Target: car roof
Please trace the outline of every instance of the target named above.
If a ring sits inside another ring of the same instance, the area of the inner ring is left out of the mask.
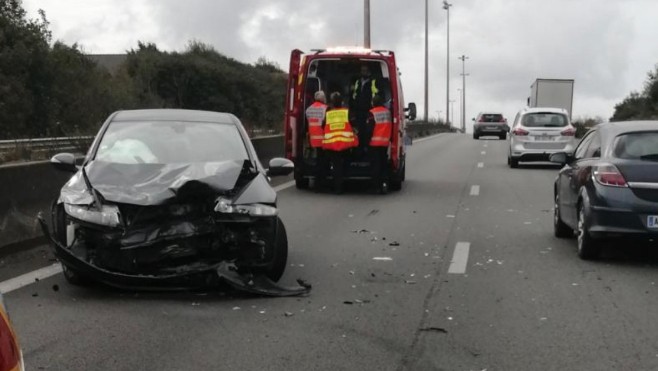
[[[611,136],[616,136],[632,132],[649,131],[658,131],[658,120],[639,120],[637,121],[620,121],[604,123],[597,125],[595,128],[599,130],[604,131]]]
[[[116,112],[112,118],[112,121],[165,121],[210,122],[239,125],[240,123],[237,117],[229,113],[196,110],[174,109],[143,109],[141,110],[128,110]]]
[[[477,115],[483,115],[488,114],[486,115],[497,114],[503,115],[503,113],[498,111],[482,111]]]

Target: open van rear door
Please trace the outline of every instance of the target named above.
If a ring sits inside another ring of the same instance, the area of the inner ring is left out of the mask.
[[[303,52],[295,48],[291,53],[288,80],[284,124],[285,146],[285,153],[287,158],[293,160],[297,157],[298,144],[299,140],[298,125],[298,121],[300,118],[298,105],[296,103],[299,93],[300,68]]]

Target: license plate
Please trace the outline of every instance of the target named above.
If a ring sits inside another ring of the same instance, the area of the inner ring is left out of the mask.
[[[648,228],[654,229],[658,229],[658,215],[651,215],[649,216],[648,217],[647,224]]]
[[[490,126],[486,128],[489,130],[495,130],[499,129],[495,126]]]
[[[538,135],[540,136],[535,136],[535,140],[538,141],[553,141],[554,139],[554,137],[549,135]]]

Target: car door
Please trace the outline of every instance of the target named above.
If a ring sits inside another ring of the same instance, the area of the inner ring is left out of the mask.
[[[593,137],[594,131],[587,133],[578,146],[569,162],[562,168],[558,176],[558,189],[560,213],[563,222],[573,228],[576,224],[576,216],[575,203],[578,196],[575,194],[573,178],[574,178],[574,172],[579,169],[579,162],[585,158],[588,147]]]
[[[577,205],[581,188],[585,185],[591,176],[592,170],[592,165],[597,161],[600,156],[601,150],[601,144],[600,131],[594,130],[587,136],[587,142],[582,142],[582,149],[579,145],[580,153],[578,150],[571,168],[571,175],[569,179],[569,183],[567,211],[569,222],[575,226],[577,223]]]

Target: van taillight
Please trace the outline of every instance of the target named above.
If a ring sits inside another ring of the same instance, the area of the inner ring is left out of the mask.
[[[576,132],[577,131],[572,128],[570,128],[563,130],[561,133],[562,136],[575,136]]]
[[[521,128],[518,128],[512,131],[512,133],[513,135],[518,136],[525,136],[529,135],[529,132]]]
[[[627,187],[627,183],[624,177],[614,165],[609,164],[605,165],[593,166],[593,176],[596,181],[600,184],[605,186],[618,187]]]

